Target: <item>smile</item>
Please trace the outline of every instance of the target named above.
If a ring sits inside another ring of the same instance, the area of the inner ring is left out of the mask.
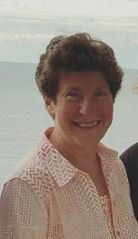
[[[98,121],[88,122],[73,122],[78,126],[84,128],[89,128],[98,126],[101,121],[102,120],[96,120]]]

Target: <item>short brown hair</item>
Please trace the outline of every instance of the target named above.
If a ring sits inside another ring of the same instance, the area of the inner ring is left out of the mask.
[[[111,91],[113,98],[114,99],[121,86],[122,79],[123,75],[123,71],[117,62],[112,48],[102,41],[90,36],[88,33],[78,33],[73,35],[67,36],[63,36],[65,35],[55,37],[51,40],[46,49],[45,53],[40,56],[40,61],[36,69],[35,78],[39,89],[43,96],[47,96],[55,100],[57,95],[59,78],[61,72],[67,73],[72,71],[76,71],[99,70],[103,73]]]

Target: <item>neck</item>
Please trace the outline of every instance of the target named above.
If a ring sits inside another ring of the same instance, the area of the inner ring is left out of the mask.
[[[50,136],[50,140],[51,142],[62,155],[72,164],[79,169],[83,170],[84,171],[89,171],[87,170],[96,167],[97,163],[99,160],[97,153],[97,146],[93,144],[93,146],[91,143],[91,147],[88,147],[88,148],[77,145],[72,144],[71,142],[67,142],[65,138],[64,141],[57,137],[53,130]]]

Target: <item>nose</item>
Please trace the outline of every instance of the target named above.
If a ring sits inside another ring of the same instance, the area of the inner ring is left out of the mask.
[[[83,115],[89,115],[92,111],[92,106],[93,108],[92,103],[89,99],[83,99],[81,103],[80,104],[79,112]]]

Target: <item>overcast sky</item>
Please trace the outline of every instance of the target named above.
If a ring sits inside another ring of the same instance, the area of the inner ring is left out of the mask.
[[[37,62],[40,55],[45,48],[46,45],[53,36],[61,34],[70,34],[81,31],[85,31],[105,41],[112,46],[120,63],[123,67],[132,68],[138,68],[138,0],[41,0],[37,1],[33,0],[0,0],[0,46],[1,52],[0,57],[0,61],[31,62]]]
[[[13,14],[16,15],[24,15],[24,16],[28,14],[34,15],[45,14],[48,12],[74,13],[84,14],[88,14],[96,16],[138,16],[138,0],[35,0],[0,0],[0,14],[5,15]]]

